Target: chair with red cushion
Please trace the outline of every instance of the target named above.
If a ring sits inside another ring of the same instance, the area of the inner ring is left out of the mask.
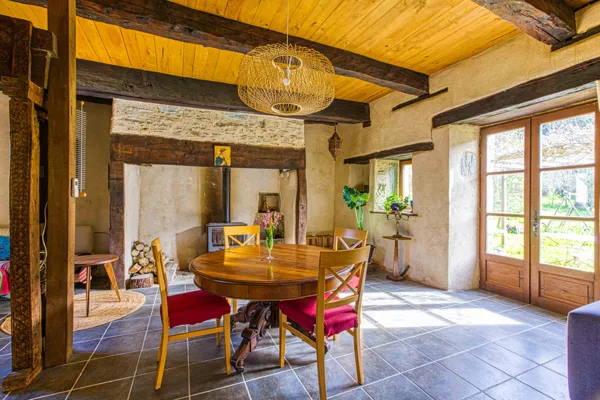
[[[362,296],[370,249],[368,246],[350,250],[330,251],[321,252],[320,256],[318,284],[318,294],[312,297],[288,301],[279,302],[280,344],[280,367],[284,367],[286,329],[316,349],[320,394],[321,400],[326,399],[325,356],[325,341],[327,337],[343,332],[347,332],[353,336],[357,378],[359,384],[363,383],[360,324],[362,315]],[[329,293],[325,293],[325,287],[326,277],[333,276],[340,281],[340,287]],[[315,341],[290,324],[292,321],[303,330],[315,334]],[[358,284],[354,288],[350,283],[354,277],[358,278]],[[347,295],[341,298],[337,296],[345,289]]]
[[[334,232],[333,249],[336,250],[340,250],[339,246],[340,242],[343,247],[342,250],[348,250],[367,246],[368,231],[364,230],[349,229],[345,228],[340,228],[336,227]],[[355,277],[349,282],[351,286],[356,288],[358,284],[358,277]],[[354,240],[354,242],[350,245],[345,241],[348,239]]]
[[[183,293],[169,296],[161,244],[158,238],[152,242],[152,247],[158,274],[161,300],[161,307],[160,311],[162,324],[162,332],[158,354],[158,368],[155,389],[160,389],[163,377],[169,342],[212,334],[217,334],[217,345],[220,346],[222,332],[224,336],[226,373],[231,374],[230,355],[230,313],[231,309],[229,303],[225,298],[208,293],[201,290]],[[169,329],[183,325],[193,325],[207,321],[215,318],[217,327],[179,334],[169,335]],[[223,326],[219,323],[223,317]]]

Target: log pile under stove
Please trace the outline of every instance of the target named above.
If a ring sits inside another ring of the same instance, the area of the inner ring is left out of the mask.
[[[158,283],[157,277],[158,273],[154,257],[151,246],[140,241],[135,241],[132,247],[131,253],[133,264],[129,269],[129,273],[131,274],[130,283],[130,288],[139,288],[150,287],[154,283]],[[165,267],[168,282],[172,281],[176,274],[179,265],[170,257],[164,256],[163,263]]]

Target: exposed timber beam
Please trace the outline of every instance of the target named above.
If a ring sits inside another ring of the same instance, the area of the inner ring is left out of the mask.
[[[465,105],[446,111],[434,116],[432,122],[433,128],[441,127],[448,124],[469,122],[471,118],[488,116],[511,111],[516,109],[533,105],[592,88],[595,81],[600,79],[600,57],[584,62],[544,77],[538,78]]]
[[[240,100],[237,91],[237,86],[229,84],[178,77],[170,75],[115,66],[82,60],[77,60],[77,95],[101,98],[117,98],[181,106],[240,112],[259,113],[249,107]],[[370,120],[369,104],[343,100],[335,100],[328,108],[318,113],[295,117],[302,119],[319,122],[358,123],[364,123]]]
[[[241,53],[246,53],[258,46],[275,43],[285,43],[285,34],[250,25],[186,7],[169,1],[159,0],[77,0],[77,15],[81,17],[184,42]],[[428,93],[428,75],[382,62],[340,49],[296,37],[290,37],[290,42],[317,50],[330,59],[338,75],[355,78],[395,90],[418,96]],[[48,0],[12,0],[22,3],[45,7]]]
[[[373,153],[365,155],[348,158],[344,159],[344,164],[368,164],[371,159],[382,158],[396,157],[400,155],[409,154],[419,151],[429,151],[434,149],[434,145],[433,142],[421,142],[394,148]]]
[[[523,32],[544,43],[550,45],[554,45],[570,38],[576,34],[575,12],[571,9],[561,0],[473,0],[478,4],[490,10],[495,14],[513,24]]]

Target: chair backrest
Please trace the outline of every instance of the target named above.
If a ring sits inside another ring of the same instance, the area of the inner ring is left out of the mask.
[[[162,316],[162,320],[163,326],[169,327],[168,306],[167,298],[168,296],[168,286],[166,273],[163,256],[161,243],[159,238],[155,238],[151,244],[155,261],[155,266],[156,266],[159,284],[159,289],[161,298]]]
[[[324,325],[324,310],[334,308],[346,305],[353,304],[360,322],[362,315],[362,297],[369,257],[370,247],[361,247],[356,249],[335,251],[325,251],[320,253],[319,273],[317,303],[316,334],[323,333]],[[340,286],[335,290],[329,293],[325,294],[325,281],[327,275],[333,275],[336,279],[340,281]],[[345,267],[350,267],[350,272],[345,278],[340,275],[340,271]],[[359,284],[354,288],[350,283],[351,279],[356,276],[359,278]],[[336,296],[344,290],[349,295],[342,298],[336,299]]]
[[[341,228],[336,227],[334,233],[334,238],[333,249],[338,251],[338,244],[340,241],[343,247],[342,250],[348,250],[366,246],[367,244],[368,231],[362,230],[351,229]],[[348,245],[344,239],[352,239],[356,241],[352,245]]]
[[[230,247],[230,239],[236,244],[240,246],[244,246],[248,245],[254,239],[254,245],[259,246],[260,244],[260,226],[257,225],[253,226],[228,226],[224,227],[225,247],[226,249]],[[241,235],[245,237],[242,241],[238,239]]]

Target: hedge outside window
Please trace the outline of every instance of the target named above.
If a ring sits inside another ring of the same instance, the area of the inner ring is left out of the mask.
[[[403,199],[407,197],[412,200],[412,160],[399,161],[397,160],[375,159],[373,164],[374,170],[373,176],[374,180],[374,196],[373,211],[380,212],[385,212],[385,202],[386,198],[393,194],[397,194]]]

